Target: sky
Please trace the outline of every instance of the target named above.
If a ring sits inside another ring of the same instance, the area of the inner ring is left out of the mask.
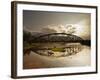
[[[25,30],[32,32],[46,32],[44,31],[49,32],[51,31],[56,32],[62,32],[60,31],[68,32],[68,26],[74,27],[75,28],[75,32],[74,34],[84,39],[90,39],[91,27],[91,15],[88,13],[77,13],[73,12],[75,13],[71,12],[56,12],[48,11],[50,12],[46,11],[35,11],[27,10],[23,10],[23,26]]]

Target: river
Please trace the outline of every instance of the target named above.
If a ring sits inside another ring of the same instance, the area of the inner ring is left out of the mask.
[[[27,69],[42,68],[47,68],[62,67],[73,67],[77,66],[75,67],[84,66],[90,66],[91,64],[90,65],[91,61],[91,51],[90,53],[91,49],[89,46],[87,46],[83,45],[83,47],[82,51],[81,51],[76,54],[68,56],[62,57],[57,57],[59,58],[55,57],[44,56],[37,54],[36,53],[31,51],[30,55],[24,55],[23,60],[23,69]]]

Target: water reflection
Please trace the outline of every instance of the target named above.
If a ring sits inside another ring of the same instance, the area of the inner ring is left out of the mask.
[[[29,55],[24,55],[23,60],[23,69],[27,69],[42,68],[47,68],[62,67],[72,67],[79,66],[77,67],[82,66],[90,66],[91,64],[91,53],[90,55],[91,48],[88,46],[82,45],[82,47],[81,51],[78,52],[78,53],[67,56],[61,57],[62,56],[57,57],[53,56],[54,55],[48,56],[40,55],[35,52],[31,51]],[[58,53],[57,51],[56,53]]]
[[[52,43],[48,44],[49,45],[45,44],[44,45],[44,49],[43,47],[36,50],[36,49],[31,50],[35,52],[38,54],[42,55],[43,56],[56,57],[63,57],[72,55],[76,54],[82,50],[83,48],[81,44],[79,43],[67,43],[63,44],[59,43],[61,44],[55,43],[50,44]],[[46,47],[45,48],[45,46],[46,46]]]

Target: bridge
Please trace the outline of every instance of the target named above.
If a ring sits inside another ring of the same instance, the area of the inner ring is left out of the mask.
[[[84,40],[82,38],[75,35],[63,33],[52,33],[50,34],[46,34],[35,37],[36,38],[33,37],[30,42],[32,43],[37,42],[79,42]]]
[[[50,34],[38,35],[35,37],[33,36],[31,40],[29,42],[31,46],[29,49],[24,49],[24,54],[30,54],[30,51],[32,51],[38,54],[46,56],[54,56],[55,57],[66,56],[78,53],[79,52],[83,49],[81,44],[86,44],[86,46],[89,42],[82,39],[82,38],[75,35],[63,33],[52,33]],[[65,46],[63,45],[67,43],[75,43],[72,45]],[[63,44],[59,43],[61,42],[65,43]],[[61,44],[59,46],[56,44]],[[76,43],[79,43],[77,46]],[[36,46],[37,43],[38,46]]]

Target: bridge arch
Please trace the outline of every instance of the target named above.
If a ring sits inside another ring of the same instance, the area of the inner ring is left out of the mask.
[[[32,39],[31,42],[73,42],[82,41],[84,40],[80,37],[75,35],[63,33],[52,33],[50,34],[46,34],[38,36]]]

